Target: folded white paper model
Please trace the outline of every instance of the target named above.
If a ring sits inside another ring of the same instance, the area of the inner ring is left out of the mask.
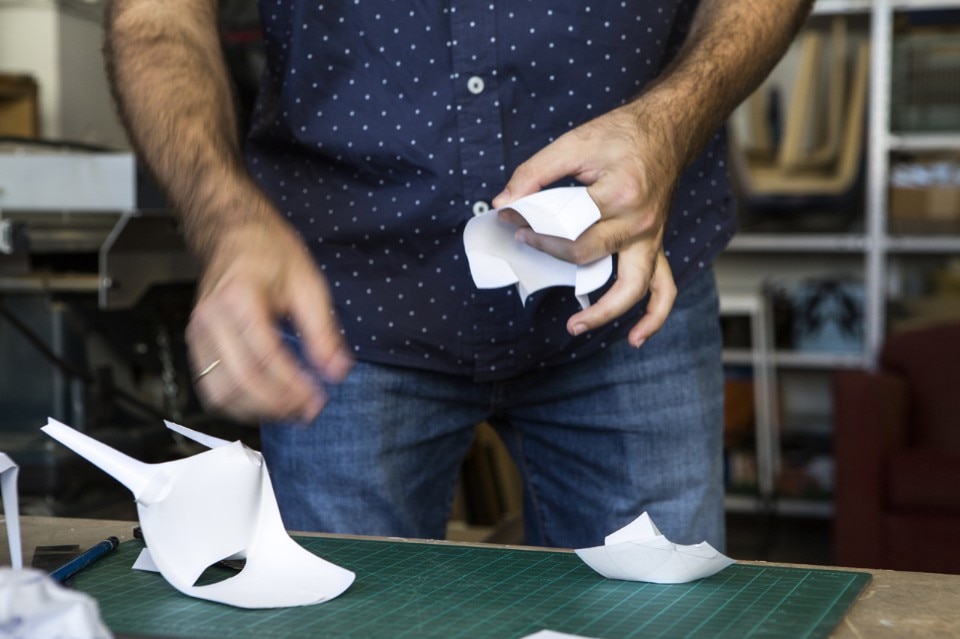
[[[514,236],[518,226],[498,219],[499,208],[469,219],[464,231],[464,245],[473,279],[478,288],[496,288],[516,284],[522,303],[535,291],[554,286],[573,286],[580,305],[585,308],[590,305],[588,294],[604,285],[612,274],[612,256],[581,266],[561,260],[517,241]],[[590,197],[585,187],[561,187],[542,191],[517,200],[506,207],[518,211],[537,233],[575,240],[590,226],[600,219],[600,211]]]
[[[43,571],[27,567],[22,569],[0,568],[0,637],[12,639],[28,638],[33,639],[112,639],[113,635],[103,622],[97,601],[92,597],[80,591],[65,587]]]
[[[22,549],[20,536],[19,513],[17,483],[19,467],[6,453],[0,452],[0,496],[2,496],[3,511],[5,516],[11,562],[12,569],[22,569]]]
[[[218,439],[166,422],[168,427],[210,448],[189,458],[151,465],[132,458],[51,418],[41,430],[104,470],[126,486],[135,497],[141,527],[146,545],[135,567],[157,569],[170,584],[186,595],[245,608],[270,608],[317,604],[337,597],[353,583],[354,573],[320,558],[299,545],[285,532],[267,469],[261,454],[239,443]],[[225,559],[247,559],[240,573],[216,583],[200,586],[194,585],[207,567]]]
[[[575,551],[581,559],[597,572],[608,578],[666,584],[684,583],[713,575],[735,562],[705,542],[694,545],[679,545],[669,541],[662,535],[646,512],[629,524],[606,537],[604,545]]]

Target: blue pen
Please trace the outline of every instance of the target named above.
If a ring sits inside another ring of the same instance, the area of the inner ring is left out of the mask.
[[[104,556],[116,548],[119,544],[119,540],[116,536],[111,536],[87,550],[57,569],[50,573],[52,578],[62,583],[90,564]]]

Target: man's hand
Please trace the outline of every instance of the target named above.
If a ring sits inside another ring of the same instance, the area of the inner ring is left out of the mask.
[[[300,334],[306,356],[325,381],[339,382],[346,376],[352,363],[334,315],[328,288],[303,244],[281,220],[270,215],[226,229],[210,255],[199,285],[198,298],[186,332],[192,368],[197,376],[214,362],[220,362],[195,382],[204,404],[242,421],[261,419],[312,419],[322,410],[326,398],[321,381],[303,370],[281,338],[276,326],[279,319],[289,317]]]
[[[588,192],[601,211],[601,220],[573,242],[536,234],[529,228],[518,229],[517,238],[560,259],[581,264],[618,252],[618,280],[596,304],[568,319],[568,330],[574,334],[596,328],[623,314],[650,291],[647,313],[632,330],[628,340],[636,347],[662,326],[675,300],[676,288],[661,249],[666,216],[680,173],[696,156],[734,108],[755,89],[782,55],[812,7],[813,0],[701,0],[684,43],[663,73],[638,99],[566,133],[520,166],[493,203],[497,209],[568,176],[588,185]]]
[[[241,420],[313,418],[325,404],[322,381],[339,382],[352,364],[335,318],[328,289],[306,249],[248,174],[242,158],[231,86],[220,45],[217,0],[113,0],[107,7],[105,50],[108,74],[122,118],[141,159],[149,167],[183,224],[185,240],[204,265],[196,305],[187,329],[189,354],[198,392],[205,405]],[[300,334],[305,356],[320,378],[303,370],[278,334],[278,322],[289,318]]]
[[[563,135],[517,168],[503,192],[494,199],[493,205],[499,208],[565,177],[573,177],[588,186],[588,193],[600,209],[602,218],[574,241],[535,233],[519,214],[507,208],[500,215],[522,227],[516,232],[518,240],[563,260],[583,265],[614,253],[618,254],[617,281],[594,305],[568,318],[567,330],[574,335],[600,327],[622,316],[649,292],[650,296],[646,313],[631,330],[627,340],[637,348],[663,325],[676,298],[676,288],[669,265],[662,251],[663,230],[673,193],[683,162],[661,132],[652,127],[642,99],[599,117]]]

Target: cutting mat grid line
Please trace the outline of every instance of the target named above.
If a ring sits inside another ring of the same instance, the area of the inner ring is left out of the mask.
[[[699,627],[709,627],[719,622],[729,625],[724,620],[724,611],[728,598],[722,594],[723,590],[713,583],[701,581],[691,585],[691,592],[696,594],[696,600],[675,597],[667,590],[661,590],[662,598],[667,599],[662,605],[657,598],[652,598],[646,606],[650,611],[650,616],[645,625],[648,628],[656,628],[660,635],[664,635],[681,620],[690,618],[691,615],[698,615],[701,619]],[[627,620],[622,617],[620,623]]]
[[[130,569],[143,544],[138,541],[124,542],[116,552],[75,577],[75,586],[97,598],[105,621],[117,635],[202,639],[207,637],[256,638],[341,637],[495,638],[506,639],[525,636],[544,628],[604,639],[697,637],[787,637],[794,639],[826,637],[866,585],[870,575],[858,572],[736,564],[710,578],[687,584],[669,586],[603,579],[572,553],[366,539],[297,538],[300,543],[321,557],[357,572],[357,580],[342,597],[315,606],[265,610],[245,610],[183,596],[166,583],[160,575]],[[210,569],[200,581],[206,584],[230,573]]]
[[[472,593],[469,598],[459,601],[456,605],[461,609],[469,612],[479,607],[495,615],[511,615],[511,610],[516,609],[516,614],[522,614],[523,608],[536,606],[543,610],[561,607],[567,603],[571,597],[589,590],[589,585],[585,588],[576,581],[570,581],[570,575],[578,566],[558,566],[555,562],[551,562],[547,553],[540,560],[525,566],[516,575],[517,580],[511,588],[502,588],[500,584],[490,580],[486,589]],[[474,637],[487,620],[479,615],[473,614],[473,623],[467,622],[462,623],[453,636]],[[501,557],[489,565],[501,574],[510,568],[496,564],[513,561],[508,557]],[[576,588],[576,592],[572,593],[572,588]]]

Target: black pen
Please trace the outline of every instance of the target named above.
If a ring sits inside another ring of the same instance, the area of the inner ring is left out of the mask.
[[[111,536],[87,550],[57,569],[50,573],[52,578],[62,583],[90,564],[104,556],[116,548],[119,544],[119,540],[116,536]]]

